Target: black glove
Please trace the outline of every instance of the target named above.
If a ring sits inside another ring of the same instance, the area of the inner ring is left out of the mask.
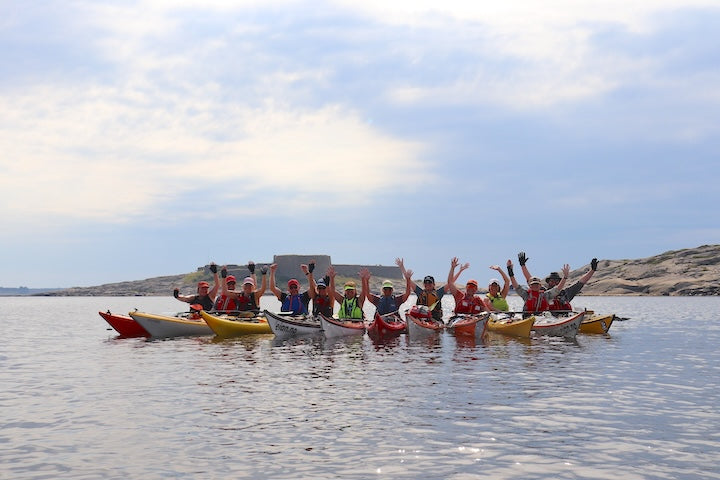
[[[227,276],[227,270],[226,268],[222,268],[221,272],[221,276],[222,278],[226,278]]]
[[[179,298],[179,289],[176,288],[175,290],[174,288],[173,295],[176,299]]]
[[[325,275],[325,277],[323,279],[326,286],[329,287],[330,283],[330,277],[329,275]]]
[[[266,275],[268,271],[268,267],[264,265],[261,268],[261,273],[262,275]]]
[[[518,259],[520,266],[524,266],[526,263],[528,259],[528,258],[525,253],[526,252],[519,252],[518,255]]]
[[[591,261],[590,266],[591,264],[591,269],[592,271],[596,271],[597,270],[598,262],[597,258],[593,258]]]
[[[314,271],[315,267],[315,262],[310,262],[308,268],[308,270],[311,274]]]
[[[254,274],[255,272],[255,264],[252,262],[248,262],[248,269],[251,274]]]
[[[209,268],[210,268],[210,270],[213,274],[217,273],[217,265],[215,264],[211,264]]]
[[[514,276],[513,267],[512,265],[508,265],[507,268],[508,273],[509,277],[513,277]]]

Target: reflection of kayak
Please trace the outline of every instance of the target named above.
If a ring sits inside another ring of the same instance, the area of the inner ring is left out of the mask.
[[[109,310],[106,312],[98,311],[99,315],[112,327],[121,335],[125,337],[140,337],[142,336],[149,337],[150,335],[140,324],[130,317],[125,315],[113,314]]]
[[[201,310],[201,315],[209,327],[220,337],[231,337],[252,334],[270,334],[272,331],[266,319],[262,316],[248,317],[244,317],[222,314],[211,314]]]
[[[487,321],[489,316],[488,312],[477,314],[457,314],[451,317],[445,328],[450,332],[455,334],[457,336],[472,336],[478,339],[482,337],[485,332]]]
[[[320,315],[320,319],[323,331],[326,337],[330,338],[351,335],[364,334],[365,330],[365,325],[362,319],[351,320],[349,319],[337,319],[333,317],[328,317],[324,315]]]
[[[575,337],[579,329],[580,324],[586,312],[572,312],[568,315],[555,317],[549,312],[545,312],[535,315],[535,321],[532,328],[537,334],[542,335],[559,336],[571,338]]]
[[[519,315],[501,313],[492,313],[487,323],[487,330],[492,332],[521,337],[530,337],[530,333],[535,320],[534,315],[524,319]]]
[[[444,329],[444,325],[436,321],[432,318],[432,314],[428,307],[423,305],[413,305],[406,313],[407,332],[410,337],[421,337],[436,334]]]
[[[397,312],[381,315],[376,311],[372,322],[367,327],[368,334],[371,336],[375,336],[380,337],[400,334],[406,330],[406,321],[402,319]]]
[[[168,316],[136,311],[128,313],[137,322],[153,337],[166,337],[187,336],[210,335],[214,333],[211,328],[204,322],[200,316],[193,313],[179,314],[177,315],[188,315],[188,318],[177,316]]]
[[[603,334],[608,332],[615,318],[615,314],[610,314],[600,315],[588,310],[585,317],[580,324],[579,333],[594,333]]]
[[[280,313],[275,313],[265,310],[265,316],[272,331],[277,337],[285,338],[295,336],[318,334],[322,332],[321,325],[319,319],[311,316],[304,315],[296,316]]]

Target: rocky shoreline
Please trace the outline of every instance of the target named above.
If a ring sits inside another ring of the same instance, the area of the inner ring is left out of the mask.
[[[720,296],[720,245],[705,245],[695,248],[669,251],[655,256],[632,260],[600,260],[597,272],[582,291],[582,295],[686,296]],[[78,287],[35,294],[45,296],[168,296],[176,286],[189,293],[199,280],[212,280],[208,266],[202,266],[196,272],[102,285],[91,287]],[[371,287],[375,291],[379,291],[379,282],[389,277],[395,282],[397,288],[401,290],[404,283],[396,267],[378,266],[366,266],[371,269],[380,269],[384,277],[378,275]],[[247,275],[247,266],[231,265],[230,273],[241,278]],[[571,272],[569,284],[587,272],[589,264]],[[295,265],[306,262],[308,256],[300,255],[292,256],[289,260]],[[296,274],[278,271],[278,284]],[[364,265],[344,265],[348,271],[356,271]],[[340,275],[337,281],[344,281],[347,277]],[[397,270],[397,278],[393,278],[393,269]]]

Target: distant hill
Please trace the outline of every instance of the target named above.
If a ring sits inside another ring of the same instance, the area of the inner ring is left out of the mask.
[[[695,248],[670,251],[651,257],[633,260],[600,260],[597,272],[583,289],[582,295],[633,295],[666,296],[720,295],[720,245],[706,245]],[[196,272],[102,285],[93,287],[80,287],[36,293],[37,295],[60,296],[162,296],[171,295],[174,287],[187,294],[194,292],[197,282],[201,280],[212,281],[212,275],[207,265],[198,268]],[[318,267],[314,273],[316,279],[322,278],[331,258],[325,255],[278,255],[270,262],[257,264],[278,263],[277,284],[284,291],[288,278],[297,278],[305,286],[306,282],[298,266],[316,258]],[[373,275],[371,289],[378,293],[382,280],[389,279],[394,282],[397,290],[402,291],[404,284],[397,266],[334,265],[338,272],[337,289],[349,278],[358,281],[357,273],[360,268],[368,267]],[[239,282],[249,274],[246,265],[228,265],[229,273],[237,277]],[[589,269],[589,264],[571,272],[569,283],[573,282]],[[527,264],[534,275],[544,276],[550,272],[533,272],[531,263]],[[258,282],[260,277],[258,268]]]
[[[0,287],[0,296],[22,296],[39,294],[44,293],[61,290],[62,289],[56,288],[30,288],[22,286],[15,288]]]

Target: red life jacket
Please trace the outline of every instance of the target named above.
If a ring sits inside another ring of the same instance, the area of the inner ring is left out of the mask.
[[[561,299],[558,295],[549,306],[549,310],[553,311],[558,310],[572,310],[571,304],[568,302]]]
[[[476,314],[484,311],[484,304],[481,298],[477,296],[473,296],[469,300],[465,295],[461,300],[457,301],[454,312],[457,314]]]
[[[237,305],[236,309],[240,311],[245,311],[258,310],[258,307],[256,303],[255,293],[254,292],[249,295],[245,295],[245,293],[239,294],[237,300]]]
[[[238,310],[235,300],[225,295],[219,295],[214,305],[214,310],[221,312],[226,312],[231,311]]]
[[[333,312],[331,300],[328,295],[321,295],[317,294],[313,300],[313,314],[316,315],[321,313],[327,316],[332,316]]]
[[[524,310],[528,312],[536,312],[545,311],[549,310],[549,305],[542,291],[527,290],[528,297],[524,305]]]

